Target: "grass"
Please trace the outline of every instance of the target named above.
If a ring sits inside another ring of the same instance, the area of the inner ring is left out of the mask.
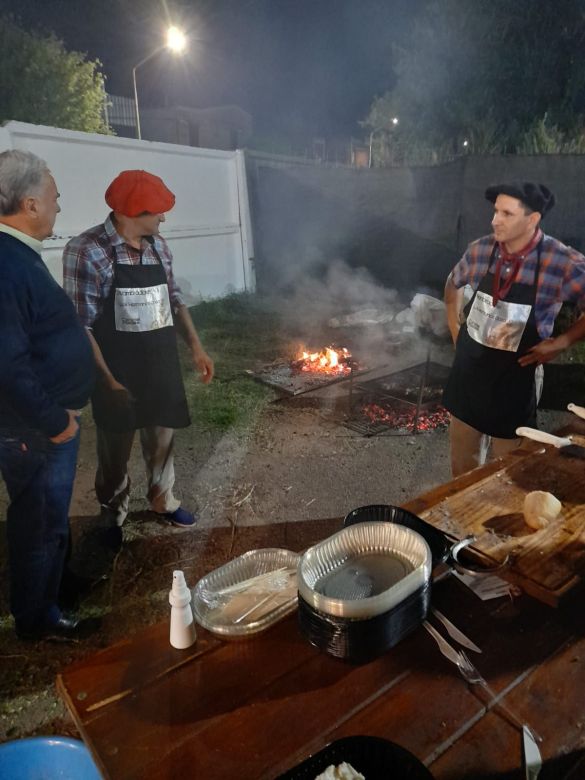
[[[215,362],[215,377],[211,384],[203,385],[189,369],[188,357],[183,353],[183,363],[185,370],[185,385],[194,427],[201,429],[222,431],[245,424],[255,417],[264,406],[274,398],[274,392],[246,376],[244,372],[259,363],[267,363],[281,355],[287,341],[282,332],[278,315],[261,298],[248,294],[233,294],[222,299],[202,303],[190,309],[191,315],[203,345]]]

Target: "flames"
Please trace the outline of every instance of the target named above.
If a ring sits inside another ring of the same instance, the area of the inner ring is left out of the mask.
[[[292,367],[306,372],[321,373],[333,375],[342,375],[351,373],[351,354],[347,348],[334,348],[330,346],[322,349],[316,352],[310,352],[302,350],[300,356],[291,363]]]

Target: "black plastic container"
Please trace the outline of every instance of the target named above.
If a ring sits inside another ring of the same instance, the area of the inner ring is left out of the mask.
[[[448,558],[451,549],[452,543],[441,531],[405,509],[390,505],[369,505],[354,509],[344,518],[343,527],[348,527],[360,522],[381,521],[395,523],[405,526],[418,533],[424,538],[430,548],[434,567]]]
[[[389,780],[393,777],[397,780],[433,780],[433,776],[421,761],[403,747],[382,738],[366,736],[351,736],[333,742],[320,751],[278,777],[276,780],[314,780],[317,775],[323,772],[331,765],[336,766],[346,761],[369,780]]]
[[[356,664],[366,663],[378,657],[394,646],[412,631],[416,629],[426,617],[430,605],[431,585],[430,580],[390,610],[371,617],[359,618],[346,618],[324,613],[316,609],[305,601],[299,593],[298,602],[298,617],[301,632],[315,647],[331,655]]]

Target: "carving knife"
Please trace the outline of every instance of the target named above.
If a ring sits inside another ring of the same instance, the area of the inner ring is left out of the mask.
[[[554,435],[550,433],[527,427],[520,427],[515,430],[517,435],[545,444],[550,444],[559,449],[560,454],[570,457],[585,459],[585,447],[575,444],[570,438],[560,437]]]

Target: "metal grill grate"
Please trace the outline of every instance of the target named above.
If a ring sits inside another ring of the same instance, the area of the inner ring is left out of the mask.
[[[428,358],[426,362],[395,373],[357,384],[358,401],[351,406],[352,411],[343,424],[348,428],[366,437],[381,435],[412,435],[443,427],[448,423],[448,414],[439,402],[441,397],[443,386],[448,376],[449,368],[440,364],[433,363]],[[373,420],[366,411],[369,407]]]

